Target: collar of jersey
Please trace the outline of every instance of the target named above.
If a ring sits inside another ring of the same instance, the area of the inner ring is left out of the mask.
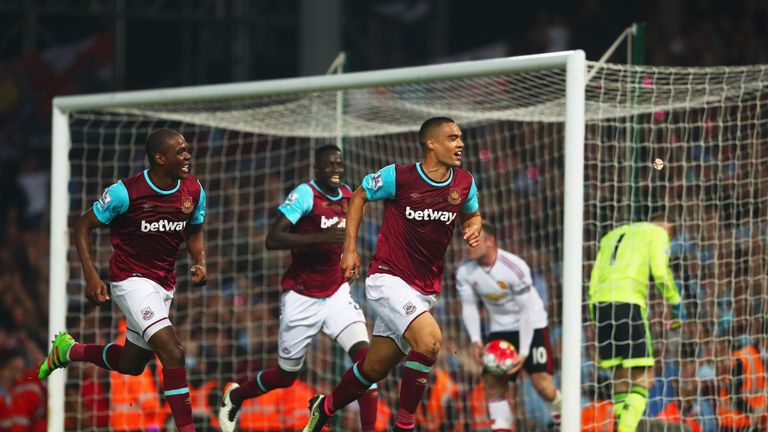
[[[171,190],[164,190],[160,189],[153,184],[148,174],[148,169],[144,171],[144,177],[146,181],[153,190],[161,194],[165,195],[169,195],[174,193],[179,189],[180,185],[180,180],[177,180],[177,185]]]
[[[452,181],[453,175],[453,169],[451,168],[450,174],[449,178],[445,181],[441,183],[435,182],[428,177],[423,171],[421,167],[421,162],[417,162],[416,167],[417,171],[424,181],[433,186],[440,187],[448,185]]]
[[[333,201],[337,201],[341,199],[343,195],[341,189],[339,188],[338,192],[338,196],[334,197],[331,196],[327,194],[316,184],[314,180],[310,182],[312,186],[329,199]]]

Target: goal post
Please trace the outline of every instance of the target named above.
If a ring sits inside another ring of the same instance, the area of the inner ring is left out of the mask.
[[[54,104],[52,118],[52,145],[50,231],[50,271],[49,294],[49,336],[52,341],[55,334],[65,329],[67,306],[67,287],[68,273],[67,269],[69,238],[69,196],[68,185],[70,176],[68,152],[70,148],[70,141],[68,115]],[[64,421],[66,368],[59,373],[53,374],[48,378],[48,430],[51,432],[64,430]]]
[[[283,195],[285,183],[274,186],[275,179],[305,181],[311,171],[301,159],[310,153],[304,138],[335,139],[341,133],[356,140],[345,143],[348,182],[357,183],[363,174],[390,163],[413,161],[421,152],[405,145],[412,142],[422,120],[433,115],[450,115],[500,155],[508,154],[504,139],[520,140],[546,134],[545,140],[556,140],[563,159],[541,155],[556,173],[563,169],[562,194],[556,210],[562,213],[562,246],[553,254],[562,256],[561,286],[562,300],[562,317],[551,317],[563,324],[562,343],[562,431],[573,432],[580,430],[582,305],[583,255],[585,90],[586,60],[582,50],[516,57],[325,76],[55,98],[53,107],[50,310],[49,333],[62,332],[75,311],[90,311],[79,301],[74,307],[71,300],[82,294],[77,259],[71,242],[72,220],[98,196],[96,190],[143,167],[143,137],[154,127],[180,127],[194,148],[199,143],[206,149],[192,161],[203,159],[206,171],[198,175],[218,207],[208,217],[233,232],[240,228],[257,232],[239,241],[218,228],[209,241],[217,251],[208,256],[222,277],[213,272],[216,288],[237,284],[239,272],[247,273],[248,282],[262,290],[254,294],[235,290],[234,298],[242,297],[248,306],[270,299],[286,257],[277,261],[263,254],[261,244],[243,244],[258,239],[263,228],[230,219],[232,211],[248,210],[266,220],[267,209],[214,190],[220,186],[271,199],[265,206],[276,207],[273,195]],[[64,429],[66,374],[57,371],[49,380],[49,432]],[[208,318],[208,302],[219,293],[182,293],[178,290],[179,301],[194,309],[194,317]],[[494,201],[496,194],[489,189],[481,206],[494,208],[489,214],[506,223],[509,204]],[[94,329],[79,320],[76,337],[108,339],[115,334],[111,329]],[[109,250],[104,233],[97,235],[97,260],[102,268]],[[257,179],[249,179],[247,171],[232,173],[228,156],[235,157],[239,170],[249,163]],[[545,125],[555,122],[564,126],[529,127],[506,124],[541,119]],[[461,257],[461,247],[455,240],[445,264]],[[243,336],[265,338],[266,330],[242,329]],[[218,339],[228,325],[226,321],[210,324]],[[264,168],[281,162],[287,174],[272,174]],[[107,323],[109,314],[96,311],[89,319]],[[440,312],[453,328],[459,328],[458,317]],[[542,77],[529,88],[524,85],[526,77]],[[185,323],[189,338],[200,334]],[[247,253],[248,263],[236,256],[243,250]],[[502,195],[508,193],[509,184],[500,186]],[[254,317],[255,312],[248,310],[241,316]],[[258,155],[241,155],[258,148]],[[218,371],[216,378],[226,379],[225,373]],[[467,137],[468,146],[473,146],[473,136]],[[270,355],[256,353],[265,361]],[[444,308],[454,307],[447,299]],[[186,281],[180,271],[180,284]],[[371,236],[363,235],[367,245]],[[327,385],[323,378],[317,385]]]

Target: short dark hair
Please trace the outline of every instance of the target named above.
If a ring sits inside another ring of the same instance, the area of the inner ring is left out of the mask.
[[[421,126],[419,132],[419,141],[422,145],[426,145],[426,140],[434,128],[440,126],[445,123],[456,123],[453,119],[446,117],[433,117],[424,121]]]
[[[165,145],[171,137],[181,135],[178,131],[166,128],[162,128],[154,131],[148,135],[145,145],[145,149],[150,165],[154,165],[154,155],[157,153],[162,153]]]
[[[483,221],[482,225],[482,229],[484,233],[488,236],[490,236],[496,238],[497,231],[494,225],[489,222],[485,221]]]
[[[315,164],[325,152],[334,151],[341,153],[341,149],[337,146],[333,144],[328,144],[320,147],[316,149],[314,153],[314,156]]]

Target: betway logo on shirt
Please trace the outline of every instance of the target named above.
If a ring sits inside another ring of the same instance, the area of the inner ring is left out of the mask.
[[[155,232],[176,231],[180,231],[184,229],[186,225],[187,221],[175,221],[163,220],[152,222],[148,222],[142,219],[141,224],[141,232]]]
[[[335,225],[338,228],[345,228],[346,224],[346,218],[341,218],[341,221],[339,222],[340,218],[336,216],[328,218],[324,216],[321,216],[321,229],[326,229]]]
[[[408,219],[413,219],[421,221],[430,221],[437,220],[445,222],[447,225],[453,222],[456,216],[456,212],[440,211],[434,210],[429,208],[424,210],[415,211],[410,208],[410,206],[406,206],[405,215]]]

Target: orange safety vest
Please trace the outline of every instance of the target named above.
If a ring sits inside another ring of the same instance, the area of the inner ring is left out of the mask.
[[[693,418],[684,418],[678,405],[676,402],[669,402],[656,417],[670,423],[684,423],[688,425],[693,432],[701,432],[701,426]]]
[[[113,429],[119,431],[129,431],[146,430],[152,428],[159,428],[162,424],[160,417],[161,407],[157,386],[151,371],[148,367],[140,376],[129,376],[114,372],[110,372],[110,383],[111,387],[110,396],[110,424]]]
[[[392,418],[392,411],[386,403],[382,399],[378,399],[377,410],[377,417],[375,425],[375,432],[387,432],[389,429],[390,422]]]
[[[217,414],[214,409],[210,404],[210,396],[213,391],[217,389],[218,383],[216,380],[210,380],[196,388],[190,387],[190,398],[193,417],[198,418],[204,418],[209,420],[210,426],[216,430],[219,430],[219,423]]]
[[[484,391],[484,385],[482,381],[480,381],[469,395],[470,411],[471,418],[470,421],[470,430],[481,430],[490,428],[491,422],[487,408],[487,403]]]
[[[731,365],[731,369],[740,361],[743,373],[742,388],[738,389],[739,395],[729,395],[727,388],[731,377],[720,390],[720,404],[718,408],[718,415],[720,426],[729,429],[745,428],[750,426],[750,419],[748,415],[739,411],[734,404],[732,399],[737,396],[742,398],[752,410],[759,411],[768,408],[768,385],[765,368],[762,362],[758,349],[751,344],[733,353]],[[766,423],[767,417],[763,417],[762,422]]]
[[[583,407],[581,412],[582,432],[614,432],[614,424],[613,401],[597,400]]]
[[[295,380],[291,387],[273,390],[257,398],[251,399],[243,403],[240,413],[240,430],[257,431],[301,430],[306,424],[309,418],[307,407],[307,401],[316,393],[300,380]]]
[[[454,383],[446,371],[439,369],[434,370],[435,379],[431,387],[428,399],[425,403],[420,404],[416,413],[416,421],[423,431],[428,432],[435,432],[439,430],[445,421],[446,402],[449,400],[457,401],[459,394],[458,386]],[[460,430],[462,422],[458,422],[454,430]]]

